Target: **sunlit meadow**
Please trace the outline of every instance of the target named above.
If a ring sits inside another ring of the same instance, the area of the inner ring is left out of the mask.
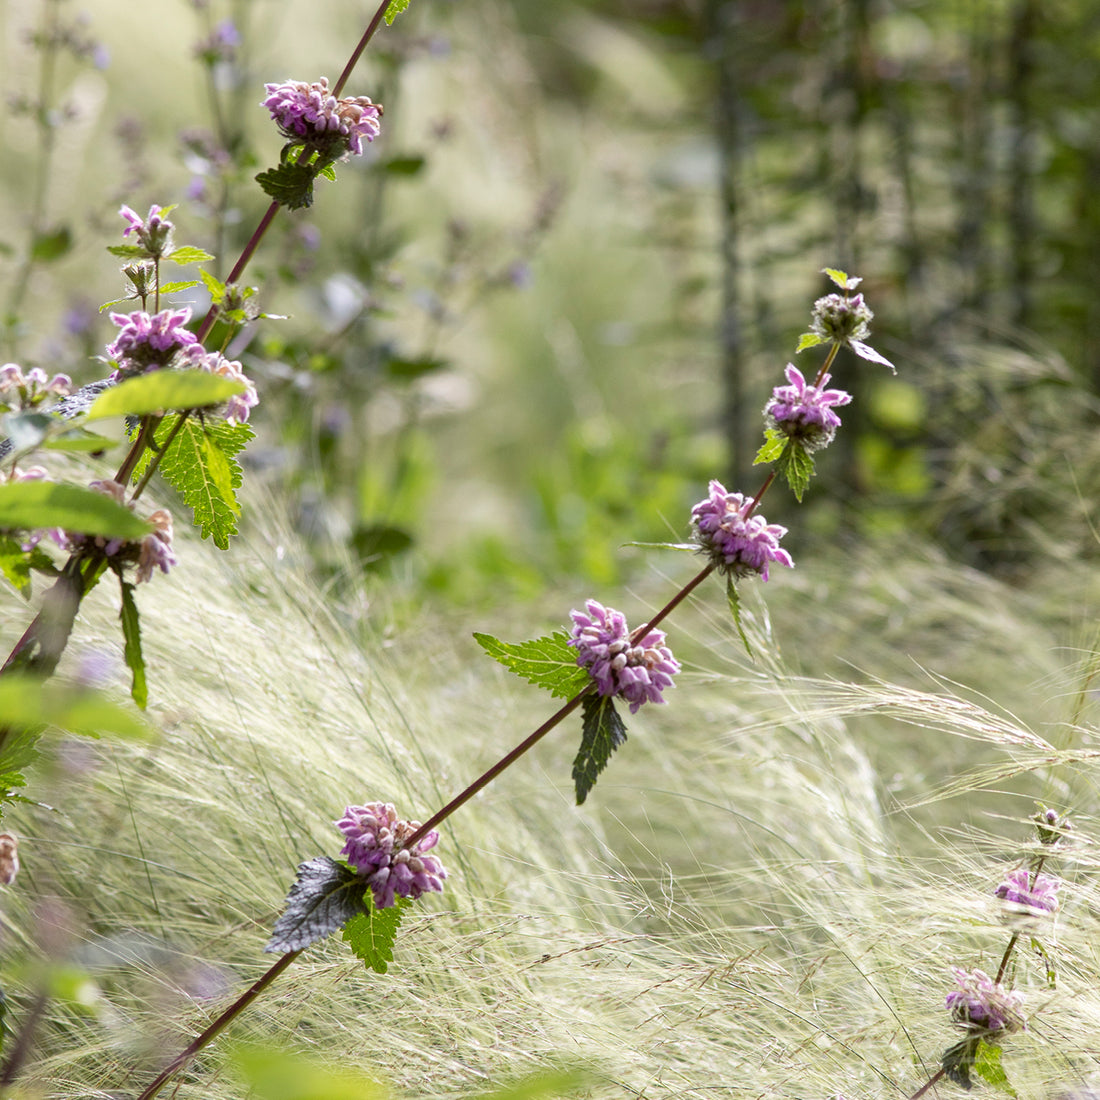
[[[598,73],[590,113],[551,105],[524,8],[446,7],[385,24],[347,87],[386,106],[366,167],[336,163],[337,181],[317,180],[310,221],[289,213],[246,276],[264,310],[237,353],[261,396],[241,489],[242,518],[227,552],[192,531],[189,511],[155,478],[136,510],[171,509],[176,562],[129,593],[104,579],[82,602],[53,683],[99,686],[121,711],[138,678],[132,629],[118,622],[139,606],[148,737],[76,737],[48,729],[3,827],[18,840],[21,868],[2,892],[3,1088],[16,1097],[133,1097],[264,971],[296,867],[323,854],[336,858],[345,806],[387,802],[424,822],[531,731],[558,705],[487,657],[474,632],[513,641],[579,628],[586,599],[623,609],[640,626],[698,573],[707,560],[657,543],[692,538],[691,511],[722,468],[712,320],[714,190],[701,130],[676,135],[678,157],[656,147],[663,128],[626,128],[632,75],[658,88],[657,112],[680,109],[702,80],[644,38],[587,9],[564,9],[553,27]],[[1084,1098],[1100,1081],[1100,897],[1096,891],[1096,610],[1089,504],[1096,442],[1065,404],[1092,401],[1050,347],[1008,347],[956,333],[952,373],[922,341],[887,344],[897,377],[838,344],[833,384],[903,433],[931,416],[951,441],[950,475],[919,506],[945,525],[938,541],[920,515],[901,451],[885,459],[880,439],[821,457],[800,509],[781,483],[761,508],[790,528],[766,585],[755,567],[738,573],[736,616],[718,576],[706,578],[662,624],[678,663],[674,687],[619,701],[629,732],[593,788],[572,778],[576,719],[555,729],[437,828],[446,884],[405,905],[385,974],[356,957],[338,934],[314,943],[188,1063],[163,1094],[181,1097],[871,1097],[959,1094],[968,1073],[975,1091]],[[340,13],[298,42],[290,4],[227,11],[253,84],[237,94],[238,68],[212,65],[220,104],[249,112],[232,171],[173,139],[205,111],[193,43],[225,49],[229,35],[203,6],[174,8],[152,56],[102,27],[111,67],[92,48],[72,72],[81,102],[120,115],[120,100],[149,128],[115,170],[68,145],[48,152],[51,205],[38,232],[59,251],[27,268],[6,358],[80,374],[77,385],[108,372],[89,357],[127,330],[94,308],[125,293],[117,261],[103,252],[151,202],[180,202],[171,215],[183,242],[219,252],[210,265],[223,280],[267,200],[251,179],[277,158],[278,136],[259,105],[265,80],[333,78],[372,13]],[[763,386],[757,408],[796,359],[808,379],[821,367],[829,343],[794,354],[813,299],[842,287],[829,252],[808,246],[774,293],[782,318],[748,373]],[[4,588],[0,640],[10,652],[27,629],[49,580],[36,576],[31,600]],[[56,477],[109,478],[126,451],[52,457]],[[196,83],[177,97],[151,79],[148,105],[131,88],[160,58]],[[638,240],[674,207],[689,244]],[[891,506],[850,497],[855,460]],[[959,984],[952,968],[994,977],[999,1001]],[[22,245],[10,203],[5,232],[16,287]],[[46,155],[11,121],[10,139],[29,161]],[[88,330],[60,323],[79,288]],[[901,298],[869,295],[876,328]],[[79,209],[75,242],[46,229]],[[9,9],[12,41],[35,16]],[[1007,548],[1007,568],[994,571],[982,555]],[[943,402],[930,415],[914,376]],[[1024,382],[1045,383],[1022,408]]]

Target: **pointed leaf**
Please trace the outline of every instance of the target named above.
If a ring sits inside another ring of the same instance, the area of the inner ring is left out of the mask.
[[[0,530],[30,530],[59,527],[69,531],[132,541],[143,537],[151,531],[149,525],[124,506],[101,493],[78,486],[42,481],[26,481],[0,485]]]
[[[313,201],[313,181],[315,173],[313,167],[292,163],[282,163],[276,168],[266,170],[255,177],[263,190],[273,201],[289,209],[309,208]]]
[[[199,280],[186,280],[182,281],[165,282],[160,284],[159,291],[163,295],[178,293],[184,290],[190,289],[199,285]]]
[[[825,268],[821,271],[828,276],[837,286],[844,290],[853,290],[863,281],[861,277],[849,276],[844,272],[838,269]]]
[[[391,0],[385,12],[385,20],[388,25],[392,25],[396,17],[407,10],[410,0]]]
[[[212,304],[217,304],[224,298],[226,291],[226,284],[217,279],[212,275],[204,270],[200,270],[199,275],[201,280],[206,287],[211,296]]]
[[[765,432],[765,441],[758,452],[754,459],[753,465],[776,461],[781,455],[787,443],[788,437],[774,428],[767,428]]]
[[[854,340],[850,340],[846,343],[856,355],[868,361],[883,365],[889,368],[893,374],[897,373],[896,368],[893,363],[866,344],[860,341]]]
[[[979,1039],[973,1063],[973,1071],[989,1084],[1012,1096],[1017,1096],[1016,1090],[1010,1084],[1001,1062],[1001,1048],[997,1045]]]
[[[785,479],[797,500],[801,502],[806,489],[815,471],[815,466],[813,458],[803,445],[794,438],[790,438],[776,462],[776,472]]]
[[[755,659],[747,636],[743,628],[741,617],[740,599],[732,575],[727,575],[727,601],[735,626],[744,645],[749,657]]]
[[[808,332],[801,335],[796,350],[796,354],[806,349],[828,342],[828,338],[812,332]]]
[[[404,909],[409,903],[406,899],[399,897],[394,905],[380,910],[375,907],[369,890],[365,896],[366,909],[350,918],[344,926],[343,939],[349,943],[354,954],[378,974],[386,974],[389,963],[393,961],[393,947]]]
[[[614,751],[627,740],[626,728],[613,705],[612,696],[587,696],[582,706],[583,722],[581,745],[573,764],[572,773],[578,806],[583,803]]]
[[[233,395],[244,392],[245,386],[241,383],[206,371],[196,370],[166,370],[156,371],[123,381],[100,394],[90,408],[86,419],[92,420],[113,416],[150,414],[169,410],[203,408],[221,404]]]
[[[941,1058],[941,1064],[948,1079],[968,1090],[972,1087],[971,1072],[973,1068],[978,1046],[981,1041],[977,1036],[969,1035],[946,1050]]]
[[[107,247],[107,251],[111,254],[117,257],[129,260],[139,260],[147,258],[149,254],[148,250],[143,246],[135,245],[112,245]]]
[[[286,953],[301,950],[335,932],[354,916],[368,911],[363,895],[367,889],[365,880],[347,867],[326,856],[319,856],[299,864],[297,878],[288,895],[285,910],[276,923],[265,951]]]
[[[183,265],[195,263],[208,262],[216,259],[213,255],[200,248],[192,246],[183,246],[177,248],[169,254],[165,258],[177,264]],[[165,288],[162,286],[160,291],[164,292]]]
[[[488,634],[474,632],[474,638],[490,656],[530,683],[550,691],[555,697],[570,698],[586,687],[591,681],[589,673],[576,665],[576,651],[567,645],[568,635],[559,630],[551,635],[520,643],[506,643]]]
[[[134,596],[134,585],[123,580],[120,574],[121,598],[120,618],[122,625],[124,641],[124,656],[126,663],[132,674],[131,696],[139,708],[146,709],[148,693],[141,642],[140,620]]]

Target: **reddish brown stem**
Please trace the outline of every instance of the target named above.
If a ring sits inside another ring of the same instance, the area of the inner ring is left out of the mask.
[[[463,805],[524,754],[581,704],[584,698],[596,690],[594,681],[571,699],[530,735],[411,834],[404,843],[405,848],[412,847],[426,834]]]
[[[301,950],[285,954],[259,979],[181,1052],[172,1061],[139,1096],[138,1100],[149,1100],[156,1095],[167,1081],[210,1041],[214,1038],[296,959]]]
[[[380,5],[340,75],[332,91],[333,96],[339,97],[364,50],[379,27],[391,0],[383,0]]]

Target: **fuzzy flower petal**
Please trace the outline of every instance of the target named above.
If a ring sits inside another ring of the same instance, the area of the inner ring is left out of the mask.
[[[447,874],[438,858],[427,854],[438,842],[438,832],[430,831],[410,848],[404,843],[420,826],[418,822],[398,820],[393,804],[375,802],[360,806],[349,806],[337,824],[347,839],[341,853],[367,882],[372,892],[375,907],[381,909],[393,906],[398,895],[414,900],[429,891],[441,892]]]
[[[790,554],[779,547],[779,541],[788,529],[779,525],[769,525],[760,514],[745,515],[751,501],[739,493],[729,493],[719,481],[713,479],[709,485],[709,496],[692,508],[692,524],[701,550],[706,553],[718,570],[737,577],[759,574],[765,582],[769,579],[769,566],[772,561],[788,567],[795,565]]]
[[[631,642],[629,629],[622,613],[605,607],[596,600],[586,602],[586,612],[574,610],[570,614],[574,624],[568,644],[578,651],[577,665],[587,669],[596,683],[600,695],[621,697],[629,703],[631,713],[635,713],[645,702],[664,703],[663,689],[673,686],[672,678],[681,668],[665,644],[666,635],[661,630],[651,630],[635,642]]]
[[[120,366],[113,376],[115,380],[167,366],[178,351],[196,343],[196,336],[184,327],[191,320],[191,309],[183,308],[178,310],[167,309],[151,315],[144,311],[136,311],[128,315],[111,312],[110,319],[121,329],[114,342],[106,347],[106,355]]]
[[[364,96],[337,98],[330,93],[326,77],[314,82],[287,81],[280,84],[270,83],[265,85],[267,96],[262,102],[285,137],[292,141],[303,140],[310,144],[328,147],[333,143],[344,144],[344,154],[361,155],[362,140],[371,141],[380,133],[381,106]]]
[[[787,385],[776,386],[764,412],[770,427],[791,438],[795,438],[809,451],[819,450],[831,442],[842,421],[832,408],[851,402],[851,395],[841,390],[827,388],[831,376],[826,373],[817,385],[807,383],[801,372],[791,363],[786,368]]]
[[[958,1023],[992,1032],[1002,1031],[1009,1032],[1025,1029],[1026,1024],[1021,1011],[1022,997],[1019,993],[1006,991],[1002,985],[993,981],[986,973],[977,969],[970,972],[953,966],[952,970],[959,988],[946,996],[946,1007]]]
[[[1057,878],[1041,874],[1033,878],[1027,867],[1020,867],[1007,873],[1004,879],[994,892],[996,896],[1011,904],[1025,907],[1033,911],[1044,912],[1054,912],[1058,906],[1057,892],[1061,884]]]

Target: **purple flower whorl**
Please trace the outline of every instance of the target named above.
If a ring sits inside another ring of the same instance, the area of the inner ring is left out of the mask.
[[[769,565],[772,561],[793,568],[793,560],[788,552],[780,548],[779,540],[788,530],[780,525],[769,525],[763,517],[755,513],[746,517],[746,511],[752,502],[739,493],[729,493],[719,481],[713,479],[709,485],[709,496],[692,508],[692,522],[698,544],[719,571],[738,577],[759,574],[765,582],[769,577]]]
[[[410,848],[404,846],[405,840],[421,826],[419,822],[398,820],[393,804],[375,802],[360,806],[348,806],[344,816],[335,823],[347,838],[341,853],[366,881],[372,892],[375,907],[381,909],[394,906],[396,894],[413,900],[428,891],[441,892],[447,874],[438,858],[425,854],[438,843],[438,832],[430,831]]]
[[[267,96],[262,102],[285,137],[292,141],[304,141],[308,144],[331,151],[333,146],[343,145],[342,155],[362,153],[362,140],[373,141],[380,133],[381,106],[364,96],[337,98],[329,91],[327,77],[314,82],[287,81],[280,84],[270,83],[265,85]]]
[[[1022,996],[1015,991],[1006,991],[1002,985],[993,981],[986,973],[978,969],[969,972],[954,966],[951,970],[960,988],[946,995],[946,1007],[958,1023],[992,1032],[1002,1031],[1009,1032],[1025,1029],[1026,1023],[1021,1012]]]
[[[665,644],[666,634],[659,630],[650,630],[635,643],[631,642],[629,629],[622,613],[605,607],[596,600],[587,600],[585,612],[574,610],[570,614],[574,624],[568,644],[578,651],[577,665],[588,670],[602,696],[619,696],[629,703],[631,713],[635,713],[645,702],[664,703],[663,689],[673,686],[672,678],[681,668]]]
[[[1060,880],[1054,877],[1041,874],[1033,877],[1025,865],[1007,873],[994,892],[995,896],[1014,905],[1025,907],[1034,912],[1054,912],[1058,906],[1057,892],[1061,884]]]
[[[776,386],[763,412],[770,426],[785,436],[798,440],[808,451],[816,451],[826,446],[832,441],[841,422],[833,407],[847,405],[851,400],[851,395],[838,389],[827,389],[831,376],[827,373],[821,378],[820,385],[808,384],[800,371],[792,364],[788,364],[785,372],[789,385]]]

